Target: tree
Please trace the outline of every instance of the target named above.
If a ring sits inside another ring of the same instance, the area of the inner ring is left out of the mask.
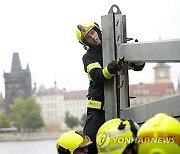
[[[34,131],[37,129],[42,127],[43,125],[44,127],[44,124],[41,116],[40,113],[41,112],[39,104],[37,103],[33,97],[31,97],[25,100],[26,106],[25,105],[26,109],[26,112],[28,116],[27,115],[26,120],[24,124],[24,127],[28,129],[32,129]]]
[[[19,98],[17,98],[16,100],[15,98],[14,104],[10,106],[10,118],[12,121],[14,126],[18,128],[18,129],[20,132],[23,127],[24,121],[26,116],[25,105],[24,100],[23,100]]]
[[[30,97],[24,100],[19,98],[15,99],[14,103],[10,108],[11,113],[10,114],[11,120],[13,121],[14,127],[15,125],[18,129],[18,130],[22,131],[22,129],[25,130],[30,130],[35,131],[35,130],[44,126],[42,116],[41,118],[40,111],[40,107],[39,105],[33,97]]]
[[[1,113],[0,114],[0,128],[9,128],[11,126],[10,123],[10,119],[5,115]]]
[[[79,121],[78,118],[77,118],[73,116],[69,115],[69,112],[66,112],[65,122],[67,126],[68,127],[72,129],[77,126],[79,125]]]

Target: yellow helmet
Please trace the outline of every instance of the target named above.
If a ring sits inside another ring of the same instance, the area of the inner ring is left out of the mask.
[[[73,154],[74,150],[78,148],[79,147],[84,147],[92,143],[92,142],[89,137],[85,135],[81,132],[80,131],[70,130],[72,131],[68,131],[62,134],[57,141],[56,145],[57,153],[58,154]]]
[[[76,32],[76,36],[80,43],[86,46],[88,44],[84,42],[84,39],[86,35],[92,28],[96,28],[99,32],[101,31],[99,25],[97,23],[93,22],[84,22],[80,24],[77,26]]]
[[[98,152],[98,154],[121,154],[125,150],[128,145],[134,142],[137,132],[137,131],[139,127],[137,123],[136,123],[132,120],[123,120],[119,118],[118,118],[107,121],[103,124],[99,129],[96,136],[96,141]]]
[[[163,113],[158,113],[160,114],[157,114],[153,117],[149,119],[142,125],[137,134],[138,152],[138,154],[180,154],[180,122],[176,119],[168,115]]]

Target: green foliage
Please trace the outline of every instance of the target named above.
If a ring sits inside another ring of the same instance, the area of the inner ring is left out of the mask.
[[[5,114],[0,113],[0,128],[9,128],[10,126],[10,118],[9,120],[8,116],[4,115]]]
[[[21,130],[22,127],[23,129],[24,119],[25,115],[26,117],[25,104],[24,100],[17,98],[14,102],[13,106],[12,104],[10,108],[11,112],[10,114],[10,118],[13,122],[15,124],[13,125],[19,129],[17,130]]]
[[[79,125],[79,121],[78,118],[75,117],[71,115],[70,116],[68,111],[67,113],[66,111],[65,122],[67,126],[68,127],[72,129],[77,126]]]
[[[16,126],[21,132],[22,128],[24,130],[30,130],[35,131],[35,130],[44,126],[42,116],[41,118],[40,111],[40,107],[39,105],[33,97],[30,97],[24,100],[19,98],[15,99],[14,103],[15,104],[11,105],[10,110],[11,110],[10,117],[13,122],[14,126]]]
[[[86,114],[83,114],[81,118],[80,125],[83,127],[85,124],[87,116]]]

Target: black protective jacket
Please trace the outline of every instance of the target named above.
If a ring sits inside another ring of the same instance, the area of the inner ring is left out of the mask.
[[[118,71],[119,67],[115,62],[115,61],[110,62],[107,66],[103,68],[103,60],[102,51],[102,47],[101,45],[99,46],[89,48],[87,52],[84,55],[82,59],[84,64],[84,69],[85,71],[88,75],[90,83],[89,86],[88,93],[87,98],[88,96],[88,100],[93,100],[102,102],[102,106],[101,109],[103,109],[104,105],[104,82],[112,77],[114,73]],[[146,63],[136,66],[136,63],[132,63],[129,65],[133,70],[138,71],[142,70],[145,64]]]
[[[102,46],[98,46],[97,48],[90,48],[84,55],[82,59],[83,59],[84,67],[85,72],[88,73],[89,80],[90,80],[88,92],[88,99],[94,99],[92,100],[102,101],[100,102],[104,103],[104,81],[107,80],[104,76],[102,72],[103,66],[102,48]],[[95,63],[98,62],[100,64],[101,68],[94,67],[89,73],[87,69],[87,68],[89,65],[90,64]]]

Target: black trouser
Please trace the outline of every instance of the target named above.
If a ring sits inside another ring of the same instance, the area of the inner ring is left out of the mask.
[[[96,142],[96,136],[97,132],[100,127],[105,121],[105,112],[104,110],[94,109],[90,109],[90,107],[87,111],[87,117],[86,122],[84,127],[83,132],[88,135],[91,139],[93,143],[88,146],[88,154],[97,154],[98,152],[97,153]]]

